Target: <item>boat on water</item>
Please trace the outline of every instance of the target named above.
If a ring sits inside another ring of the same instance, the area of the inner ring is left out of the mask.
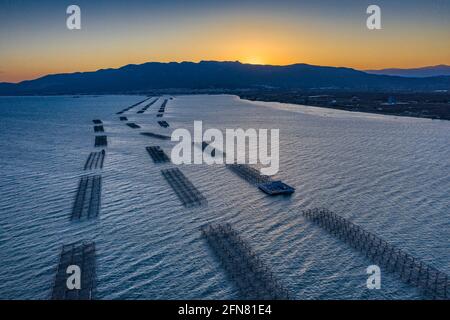
[[[295,188],[292,187],[286,184],[281,181],[273,181],[271,182],[258,184],[258,188],[270,195],[289,194],[291,194],[295,192]]]

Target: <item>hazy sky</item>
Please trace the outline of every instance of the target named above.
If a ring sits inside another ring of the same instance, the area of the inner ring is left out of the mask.
[[[138,1],[134,0],[118,1],[78,1],[42,1],[0,0],[0,81],[16,82],[21,80],[34,78],[50,73],[85,71],[153,61],[238,60],[242,62],[283,65],[300,62],[320,65],[345,66],[361,69],[393,67],[413,67],[441,64],[450,64],[450,0],[339,0],[286,0],[270,1],[232,0]],[[366,9],[369,4],[378,4],[382,10],[382,30],[371,31],[366,28]],[[67,30],[66,25],[66,7],[74,3],[81,7],[81,30]]]

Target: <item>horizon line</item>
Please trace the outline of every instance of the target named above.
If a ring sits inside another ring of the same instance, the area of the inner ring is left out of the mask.
[[[23,82],[29,81],[33,81],[44,77],[58,75],[67,75],[81,73],[92,73],[105,70],[118,70],[124,68],[128,66],[138,66],[150,63],[167,64],[177,64],[188,63],[197,64],[209,62],[222,63],[238,63],[244,65],[262,66],[277,67],[285,67],[299,65],[305,65],[317,67],[344,68],[364,72],[382,71],[395,70],[410,70],[426,68],[441,67],[450,67],[450,65],[443,63],[435,65],[429,65],[406,68],[392,67],[377,69],[359,69],[352,67],[344,66],[322,65],[312,64],[301,62],[292,63],[288,64],[262,64],[256,63],[244,62],[237,60],[206,60],[190,61],[184,60],[182,61],[171,61],[167,62],[159,61],[150,61],[139,63],[130,63],[122,65],[117,67],[101,68],[92,70],[88,70],[68,72],[52,73],[44,74],[35,78],[21,80],[16,82],[6,82],[2,81],[0,84],[19,84]]]

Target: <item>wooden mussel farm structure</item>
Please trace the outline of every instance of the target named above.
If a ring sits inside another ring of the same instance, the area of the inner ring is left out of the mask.
[[[165,99],[161,106],[160,107],[158,112],[157,117],[163,117],[163,115],[165,111],[166,106],[168,101],[168,99]]]
[[[103,136],[95,136],[95,147],[100,147],[107,146],[107,136],[101,135]]]
[[[92,241],[87,243],[63,245],[61,252],[53,286],[51,299],[55,300],[93,300],[96,286],[96,260],[95,245]],[[68,288],[67,281],[70,274],[67,273],[69,266],[75,266],[79,268],[80,272],[80,288]]]
[[[159,112],[165,112],[165,109],[168,102],[168,99],[165,99],[161,106],[160,105]]]
[[[242,178],[251,183],[254,184],[264,183],[271,182],[271,180],[269,176],[263,175],[256,169],[248,165],[244,164],[230,164],[226,166],[228,168]]]
[[[143,132],[139,133],[142,134],[142,135],[158,139],[165,140],[169,140],[172,138],[169,136],[163,135],[150,132]]]
[[[140,110],[136,113],[140,114],[145,113],[143,112],[147,111],[147,109],[155,103],[157,103],[155,102],[159,99],[157,98],[155,99],[146,105]]]
[[[169,126],[169,124],[165,121],[158,121],[158,123],[161,127],[168,128]]]
[[[125,112],[126,112],[139,105],[142,103],[143,103],[151,98],[152,97],[149,97],[132,105],[116,113],[117,115],[122,114]]]
[[[131,128],[136,129],[141,128],[140,126],[135,123],[129,122],[131,123],[127,123],[125,124]]]
[[[421,261],[401,249],[397,248],[376,235],[363,229],[363,228],[340,216],[326,209],[316,209],[304,211],[303,214],[308,220],[312,221],[366,255],[369,259],[390,271],[398,274],[403,281],[419,288],[427,295],[435,299],[450,299],[450,280],[448,275]]]
[[[202,235],[207,241],[213,252],[220,261],[227,274],[237,287],[240,294],[240,299],[253,300],[289,300],[290,296],[288,290],[283,287],[276,278],[274,274],[250,247],[229,224],[207,224],[201,228]]]
[[[267,194],[271,195],[288,194],[292,194],[296,189],[286,184],[281,181],[273,181],[269,176],[263,175],[256,169],[248,165],[244,164],[231,164],[226,166],[228,168],[242,178],[254,185]]]
[[[81,177],[79,184],[72,211],[71,220],[84,220],[96,218],[99,214],[100,210],[101,198],[101,191],[102,179],[101,175],[89,175]]]
[[[154,163],[163,163],[170,162],[170,160],[166,153],[162,150],[160,146],[148,146],[150,147],[146,147],[146,149],[152,159]]]
[[[103,167],[104,160],[105,156],[105,150],[101,150],[103,151],[95,152],[91,152],[85,164],[84,169],[85,170],[102,169]]]
[[[174,191],[184,206],[188,208],[193,207],[202,206],[207,204],[207,200],[202,194],[182,172],[177,168],[173,168],[169,169],[165,169],[161,171],[162,175]]]
[[[104,132],[104,128],[103,125],[98,125],[94,126],[94,132]]]

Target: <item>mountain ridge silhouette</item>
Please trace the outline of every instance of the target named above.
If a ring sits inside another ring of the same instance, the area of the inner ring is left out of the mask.
[[[114,94],[140,92],[167,89],[204,90],[268,89],[309,89],[318,88],[360,90],[446,90],[450,89],[450,76],[444,76],[424,78],[409,78],[393,76],[371,74],[350,68],[340,67],[317,66],[301,63],[284,66],[243,64],[237,61],[202,61],[198,62],[149,62],[141,64],[129,64],[116,69],[111,68],[94,71],[56,74],[47,75],[33,80],[27,80],[16,84],[12,83],[0,83],[0,95],[42,95],[65,94]]]

